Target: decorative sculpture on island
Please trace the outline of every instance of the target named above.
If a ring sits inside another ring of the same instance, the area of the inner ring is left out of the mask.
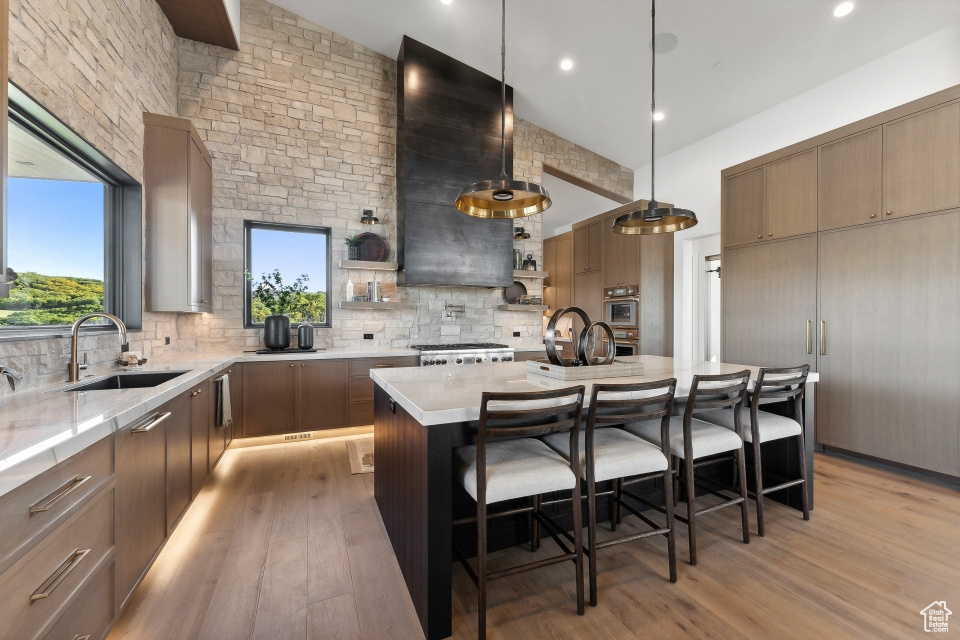
[[[613,363],[616,353],[616,342],[612,329],[607,323],[600,321],[592,322],[590,318],[581,308],[572,306],[557,310],[548,321],[545,339],[547,356],[550,363],[562,367],[590,366],[609,365]],[[577,315],[583,323],[584,327],[579,336],[574,338],[573,348],[574,356],[571,360],[564,358],[556,352],[556,327],[560,318],[569,313]],[[595,328],[601,329],[605,332],[609,346],[605,357],[600,358],[595,356],[596,340],[594,333]]]

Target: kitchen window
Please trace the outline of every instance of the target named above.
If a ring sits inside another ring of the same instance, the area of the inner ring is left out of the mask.
[[[7,213],[0,230],[0,340],[62,335],[75,320],[88,312],[107,311],[120,317],[131,330],[141,326],[141,185],[12,83],[9,88]]]
[[[265,317],[271,313],[269,303],[274,300],[279,289],[301,281],[303,292],[289,295],[289,306],[286,313],[294,324],[311,324],[318,327],[330,327],[329,293],[331,289],[331,244],[330,228],[324,227],[245,221],[245,327],[262,327]],[[267,285],[259,285],[265,280]]]

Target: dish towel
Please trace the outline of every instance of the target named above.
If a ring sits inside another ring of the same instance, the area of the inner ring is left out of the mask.
[[[230,394],[229,374],[224,374],[221,378],[216,401],[216,419],[215,426],[220,427],[227,426],[233,423]]]

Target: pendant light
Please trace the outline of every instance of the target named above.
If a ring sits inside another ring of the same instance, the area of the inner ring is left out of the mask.
[[[505,65],[505,0],[501,0],[502,8],[501,79],[502,112],[501,117],[501,172],[498,178],[468,185],[459,192],[455,205],[461,212],[474,217],[492,219],[510,219],[524,217],[541,213],[551,206],[552,202],[547,191],[540,185],[511,179],[506,172],[505,131],[506,102]]]
[[[652,61],[651,86],[651,197],[646,207],[641,206],[639,201],[625,207],[628,211],[614,219],[613,232],[624,234],[649,234],[670,233],[693,227],[697,224],[696,214],[690,210],[666,207],[661,207],[655,198],[655,133],[656,119],[655,90],[656,84],[655,75],[656,61],[655,38],[655,0],[651,0],[651,39]]]

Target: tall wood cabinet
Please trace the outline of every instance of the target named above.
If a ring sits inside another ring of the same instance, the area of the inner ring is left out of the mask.
[[[960,349],[955,338],[960,335],[960,211],[856,229],[825,233],[820,237],[821,316],[820,372],[825,384],[818,391],[818,442],[950,475],[960,475],[958,428],[960,376]]]
[[[544,270],[549,274],[544,284],[544,302],[552,311],[573,305],[573,250],[574,240],[572,231],[544,240]]]
[[[150,311],[199,313],[212,311],[212,159],[196,130],[189,120],[144,113],[144,189],[146,208],[146,248],[145,307]]]
[[[960,273],[960,85],[723,171],[723,360],[767,366],[808,364],[822,375],[816,390],[816,438],[822,445],[952,476],[960,474]],[[786,228],[795,235],[783,241],[770,235],[776,208],[793,220]],[[815,226],[795,221],[808,209],[815,215]]]
[[[722,263],[723,309],[722,325],[725,329],[723,359],[727,362],[772,367],[785,367],[805,363],[816,369],[815,340],[815,325],[817,317],[817,236],[802,237],[729,249],[724,253]]]

